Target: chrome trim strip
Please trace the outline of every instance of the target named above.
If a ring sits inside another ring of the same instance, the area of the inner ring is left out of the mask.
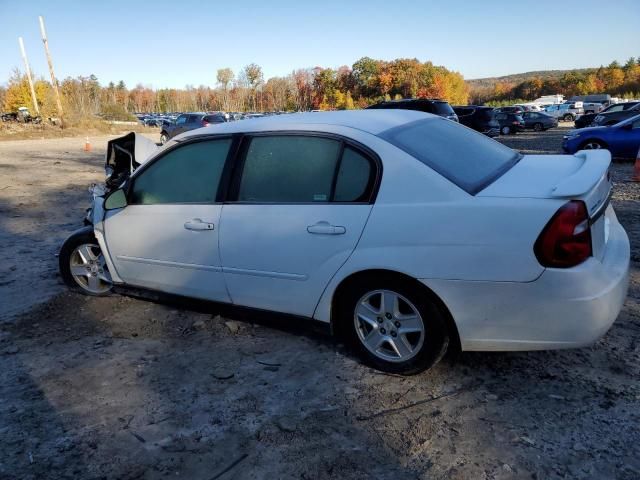
[[[256,270],[237,268],[227,267],[223,267],[223,271],[227,273],[256,276],[261,277],[267,277],[291,280],[302,281],[307,280],[307,275],[299,274]]]
[[[205,265],[176,262],[143,258],[120,255],[116,257],[120,260],[146,264],[166,266],[170,267],[179,268],[183,268],[218,272],[222,272],[222,267]]]
[[[611,188],[607,197],[600,205],[590,218],[588,223],[591,225],[595,224],[600,217],[604,214],[612,198],[613,192],[613,188]]]
[[[287,273],[246,269],[238,268],[213,266],[187,263],[160,260],[120,255],[116,258],[120,260],[153,265],[167,266],[168,267],[192,269],[243,275],[284,279],[290,280],[303,281],[307,280],[308,276],[301,274]]]

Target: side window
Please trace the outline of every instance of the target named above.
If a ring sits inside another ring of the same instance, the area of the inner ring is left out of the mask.
[[[180,146],[170,151],[135,176],[133,186],[130,195],[129,203],[134,204],[145,205],[179,203],[194,203],[203,204],[215,202],[217,190],[232,139],[222,139],[197,142]]]
[[[198,122],[198,121],[200,117],[199,115],[190,115],[189,118],[188,123],[193,123]]]
[[[634,121],[632,125],[632,129],[640,129],[640,120],[635,120],[637,121]]]
[[[370,189],[369,187],[372,183],[373,170],[371,162],[369,159],[350,147],[345,147],[337,177],[334,197],[334,201],[339,202],[365,202],[369,200]]]
[[[238,195],[239,202],[287,203],[330,202],[333,179],[341,146],[340,142],[332,139],[291,135],[276,135],[274,136],[259,136],[251,139],[246,155]]]
[[[499,120],[506,120],[507,116],[507,115],[503,113],[500,113],[496,115],[496,119]]]
[[[187,117],[186,115],[182,115],[178,117],[176,121],[176,124],[179,125],[186,123]]]

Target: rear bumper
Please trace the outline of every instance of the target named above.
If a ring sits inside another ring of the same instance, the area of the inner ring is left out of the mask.
[[[569,269],[547,269],[537,280],[527,283],[505,282],[482,282],[423,280],[447,305],[457,325],[463,350],[501,351],[536,350],[581,347],[592,343],[605,334],[617,317],[624,303],[628,290],[630,249],[627,234],[614,216],[603,260],[592,258],[577,267]]]

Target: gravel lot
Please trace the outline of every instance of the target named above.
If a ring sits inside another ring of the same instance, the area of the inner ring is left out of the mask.
[[[223,318],[211,307],[195,310],[122,296],[90,298],[66,292],[57,275],[56,253],[64,237],[79,225],[88,202],[87,185],[103,178],[102,160],[107,137],[93,138],[94,152],[82,153],[84,138],[0,142],[0,447],[0,479],[247,479],[301,478],[306,479],[640,479],[640,296],[638,264],[640,186],[630,182],[632,164],[615,164],[612,169],[615,182],[614,205],[632,240],[632,278],[628,302],[612,329],[592,347],[567,351],[524,353],[466,353],[446,359],[428,373],[406,378],[382,374],[361,365],[331,339],[294,324]],[[566,126],[539,134],[520,134],[500,140],[526,153],[557,153]]]

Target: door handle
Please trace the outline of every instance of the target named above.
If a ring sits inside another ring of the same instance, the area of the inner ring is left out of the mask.
[[[214,230],[214,224],[212,223],[201,221],[203,220],[199,218],[195,218],[194,220],[188,221],[184,223],[184,228],[188,230],[197,231],[201,231]]]
[[[321,221],[307,227],[307,232],[311,234],[337,235],[345,234],[347,229],[343,226],[338,226],[332,225],[325,221]]]

